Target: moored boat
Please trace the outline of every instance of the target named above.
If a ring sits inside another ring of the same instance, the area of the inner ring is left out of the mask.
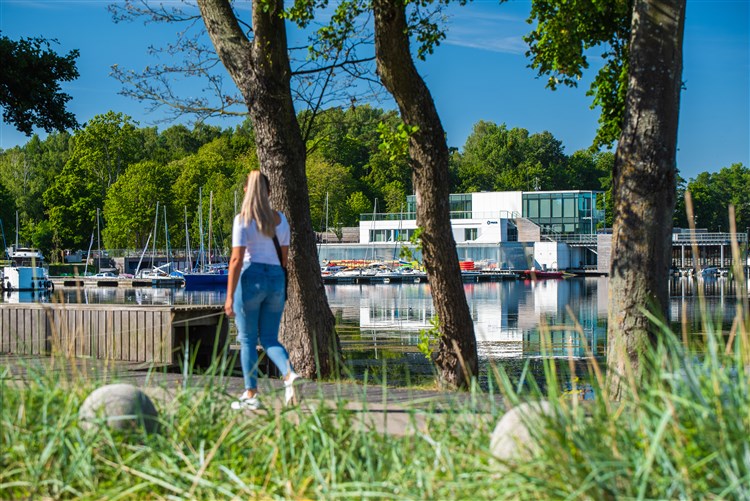
[[[2,268],[2,279],[0,287],[4,290],[11,291],[25,291],[29,290],[40,291],[46,291],[50,290],[54,287],[43,264],[44,260],[43,256],[39,250],[31,248],[10,247],[6,250],[8,257],[8,264]]]
[[[520,272],[520,278],[525,280],[546,279],[559,279],[565,277],[565,272],[560,271],[539,270],[531,269]]]

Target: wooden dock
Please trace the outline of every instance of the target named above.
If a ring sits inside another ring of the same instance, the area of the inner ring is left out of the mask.
[[[198,349],[197,361],[203,365],[209,364],[215,344],[221,350],[225,347],[228,337],[228,323],[221,306],[194,306],[85,304],[29,303],[12,304],[0,303],[0,354],[33,355],[61,354],[66,356],[173,365],[182,361],[184,351]]]

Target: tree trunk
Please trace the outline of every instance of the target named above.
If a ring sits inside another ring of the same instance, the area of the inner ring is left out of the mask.
[[[676,147],[682,65],[682,45],[685,9],[685,0],[635,0],[629,54],[629,79],[623,128],[617,150],[613,178],[614,218],[609,290],[608,347],[609,386],[612,398],[620,399],[625,377],[632,377],[637,384],[643,372],[643,354],[655,341],[656,330],[643,311],[651,311],[668,319],[668,272],[671,260],[672,219],[675,203],[676,181]]]
[[[259,161],[263,171],[268,175],[272,186],[272,202],[288,216],[291,229],[288,296],[279,336],[287,348],[296,371],[304,377],[327,376],[334,372],[339,349],[333,316],[329,308],[321,277],[317,251],[309,211],[309,198],[305,167],[306,154],[291,98],[290,81],[291,72],[287,49],[282,0],[254,0],[252,8],[253,42],[248,40],[239,25],[228,0],[199,0],[198,4],[209,34],[218,54],[246,101],[254,128]]]
[[[417,202],[417,223],[422,229],[421,235],[423,256],[441,334],[436,361],[441,373],[441,381],[449,386],[456,387],[466,386],[470,378],[478,375],[478,360],[472,321],[464,292],[450,220],[449,193],[449,154],[443,129],[429,90],[415,68],[410,51],[405,12],[405,2],[396,0],[376,0],[373,4],[377,69],[382,82],[395,98],[405,124],[419,129],[409,138],[409,152],[412,160],[414,184]]]

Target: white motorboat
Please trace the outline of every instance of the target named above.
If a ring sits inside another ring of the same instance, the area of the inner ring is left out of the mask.
[[[8,261],[2,269],[2,281],[0,283],[3,290],[12,291],[24,291],[28,290],[39,291],[47,291],[52,289],[53,285],[44,266],[44,258],[39,250],[31,248],[14,247],[10,247],[6,250],[8,257]]]

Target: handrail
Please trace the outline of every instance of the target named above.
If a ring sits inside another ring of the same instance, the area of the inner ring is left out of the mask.
[[[722,243],[727,244],[731,243],[733,239],[739,242],[748,242],[748,235],[745,233],[701,232],[693,231],[684,231],[680,233],[674,233],[671,240],[675,243],[691,243],[695,241],[697,243]]]
[[[518,211],[509,211],[503,210],[501,211],[482,212],[472,211],[450,211],[450,217],[452,220],[461,219],[514,219],[522,216]],[[416,220],[416,212],[397,212],[395,213],[364,213],[360,214],[360,221],[412,221]]]

